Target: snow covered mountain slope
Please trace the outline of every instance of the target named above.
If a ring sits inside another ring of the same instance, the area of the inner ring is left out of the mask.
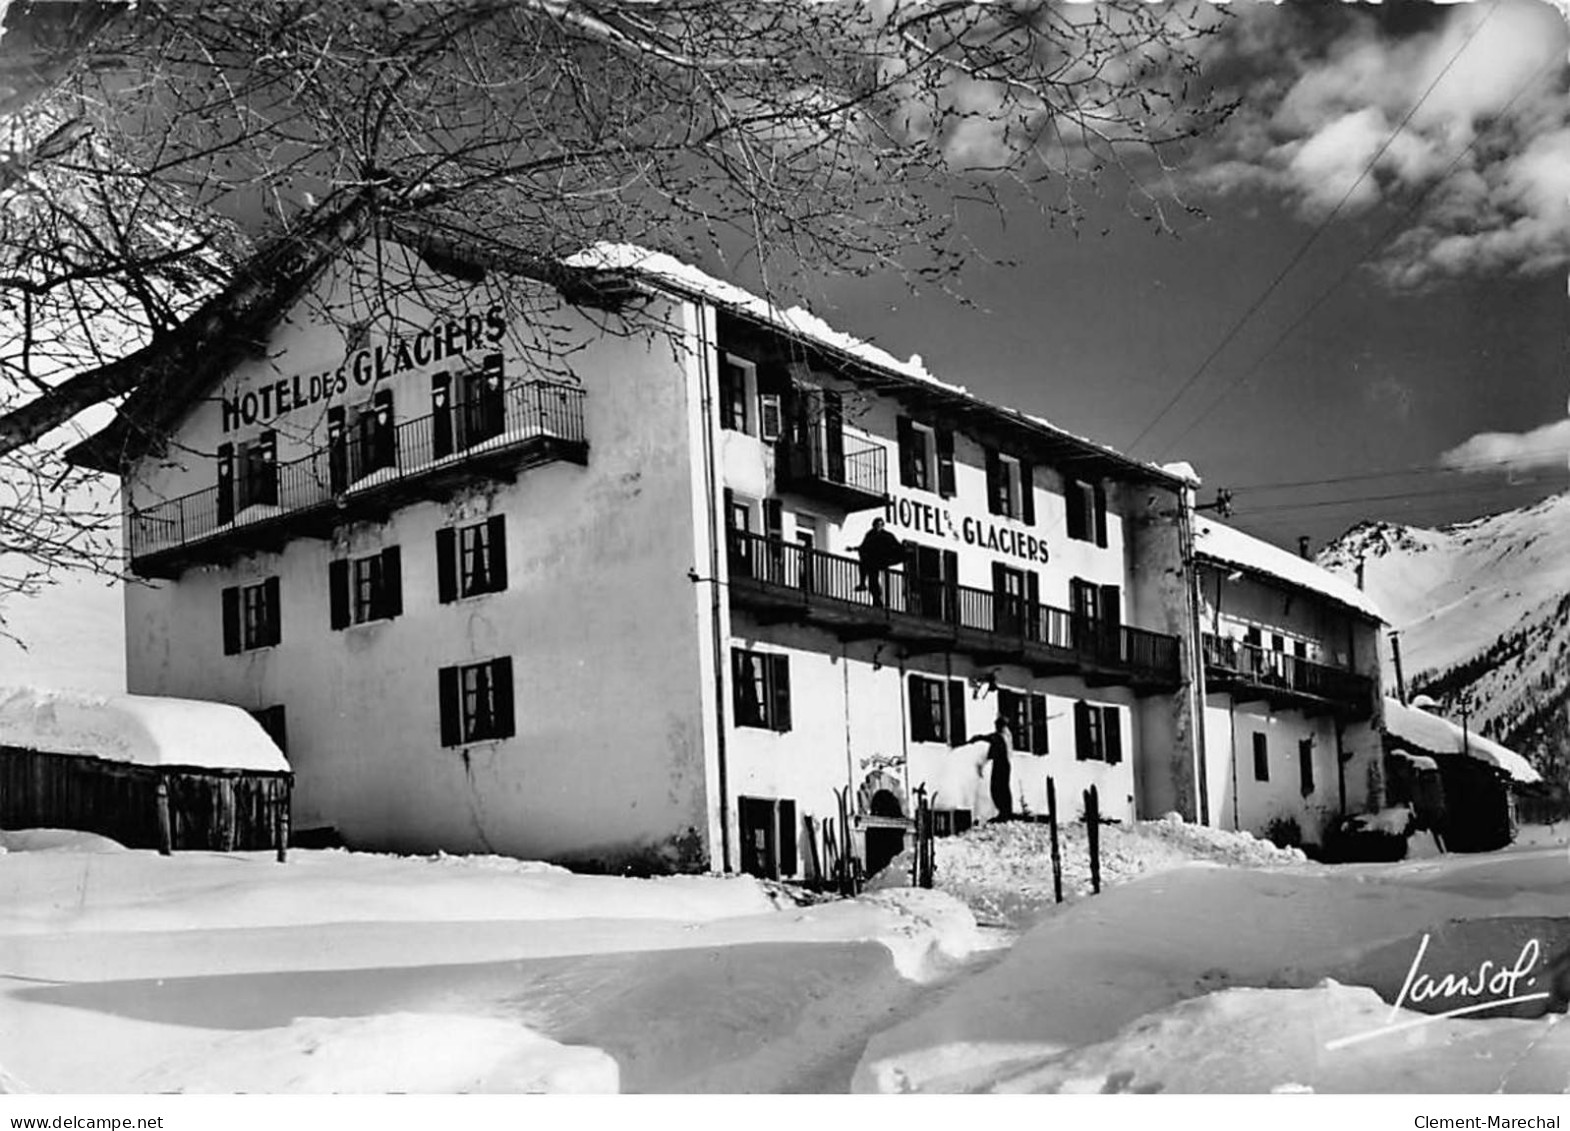
[[[1570,496],[1568,492],[1513,511],[1436,530],[1376,522],[1360,523],[1318,554],[1318,563],[1354,581],[1361,561],[1365,588],[1383,609],[1400,635],[1403,663],[1410,692],[1433,695],[1447,714],[1458,715],[1465,702],[1472,726],[1528,756],[1541,771],[1570,763]]]

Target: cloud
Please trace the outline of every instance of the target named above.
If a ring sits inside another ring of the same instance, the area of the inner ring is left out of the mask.
[[[1570,461],[1570,419],[1565,419],[1522,433],[1490,432],[1476,434],[1443,454],[1440,458],[1441,465],[1467,471],[1523,471],[1564,465]]]
[[[1561,16],[1539,0],[1499,0],[1498,4],[1456,4],[1424,15],[1415,29],[1409,16],[1349,9],[1327,15],[1262,5],[1246,10],[1214,47],[1206,65],[1221,87],[1240,100],[1240,109],[1191,163],[1189,183],[1213,192],[1260,190],[1282,194],[1305,220],[1320,221],[1338,208],[1348,216],[1382,205],[1399,210],[1418,204],[1409,228],[1382,249],[1376,267],[1393,286],[1415,287],[1449,276],[1546,271],[1570,265],[1570,105],[1563,88],[1569,33]]]

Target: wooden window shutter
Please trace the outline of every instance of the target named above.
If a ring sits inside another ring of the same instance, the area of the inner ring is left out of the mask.
[[[1074,717],[1076,748],[1076,759],[1081,760],[1093,760],[1096,754],[1091,748],[1090,706],[1083,701],[1076,701],[1074,707]]]
[[[794,875],[798,869],[797,854],[797,822],[795,801],[788,799],[783,799],[778,802],[778,847],[779,869],[781,877]]]
[[[435,537],[437,563],[438,599],[440,603],[451,603],[457,599],[457,550],[455,528],[445,527],[437,530]]]
[[[782,502],[777,498],[768,498],[763,500],[763,511],[766,537],[772,540],[783,540],[783,521]]]
[[[1025,636],[1032,641],[1043,641],[1047,638],[1042,625],[1043,618],[1040,602],[1040,582],[1039,575],[1033,571],[1025,571],[1027,608]]]
[[[1065,481],[1066,524],[1067,534],[1070,539],[1083,541],[1090,539],[1089,518],[1087,511],[1087,486],[1078,480],[1070,478]]]
[[[507,590],[508,584],[508,572],[504,516],[496,515],[487,519],[487,539],[490,557],[489,582],[489,591],[496,592]]]
[[[1035,501],[1034,468],[1031,462],[1021,459],[1018,464],[1020,481],[1020,518],[1023,523],[1032,526],[1035,522]]]
[[[495,707],[494,718],[494,738],[511,738],[516,732],[515,723],[513,665],[510,655],[492,660],[491,671]]]
[[[1102,708],[1102,730],[1105,749],[1105,759],[1110,765],[1122,762],[1121,710],[1114,706]]]
[[[281,592],[280,579],[274,575],[263,582],[263,600],[265,612],[265,642],[274,645],[281,643]]]
[[[952,430],[945,428],[938,428],[935,432],[936,444],[938,491],[944,497],[953,497],[956,493],[956,484],[954,454],[954,435]]]
[[[960,593],[958,585],[958,556],[956,551],[944,550],[942,556],[942,564],[945,602],[944,619],[957,623],[960,617]]]
[[[1029,748],[1033,753],[1044,755],[1049,752],[1047,709],[1047,700],[1045,694],[1031,693],[1028,698],[1029,723],[1030,727]]]
[[[735,494],[733,489],[726,486],[723,490],[723,498],[726,530],[735,530],[734,515]]]
[[[224,654],[229,655],[238,654],[242,649],[240,599],[240,589],[236,587],[225,587],[222,591],[222,625]]]
[[[911,673],[908,678],[908,696],[910,716],[911,737],[912,741],[929,741],[933,739],[929,703],[925,690],[923,677]]]
[[[1096,544],[1101,547],[1106,547],[1108,543],[1107,510],[1107,500],[1104,486],[1098,482],[1093,487],[1095,537]]]
[[[965,711],[966,681],[955,679],[948,682],[947,704],[948,708],[949,742],[951,746],[963,745],[967,740]]]
[[[1007,508],[999,504],[1005,500],[1000,498],[1003,494],[1004,468],[998,452],[990,448],[985,448],[985,464],[986,486],[989,514],[1005,514]]]
[[[1110,627],[1121,625],[1121,591],[1118,585],[1108,584],[1099,586],[1098,599],[1098,616],[1105,626]]]
[[[792,727],[788,655],[774,654],[769,657],[769,663],[772,669],[769,684],[772,696],[771,715],[772,729],[781,732],[788,732]]]
[[[439,372],[432,376],[432,453],[434,458],[442,458],[452,454],[454,443],[452,417],[451,377],[448,372]]]
[[[1019,726],[1021,718],[1020,711],[1022,696],[1017,692],[1000,688],[997,693],[997,713],[1007,720],[1011,740],[1017,749],[1026,748],[1024,744],[1028,741],[1028,734],[1022,731]]]
[[[896,422],[900,480],[902,486],[915,486],[917,481],[916,462],[918,456],[916,431],[909,417],[899,416]]]
[[[455,666],[439,669],[439,691],[440,737],[442,746],[460,745],[462,741],[459,668]]]
[[[330,629],[339,630],[348,626],[351,618],[350,609],[350,562],[346,559],[329,561],[329,593]]]
[[[381,555],[382,577],[382,607],[380,611],[383,616],[394,617],[401,615],[403,610],[401,580],[401,549],[397,546],[383,548]]]
[[[217,451],[217,521],[221,524],[231,521],[234,513],[234,451],[232,443],[219,444]]]

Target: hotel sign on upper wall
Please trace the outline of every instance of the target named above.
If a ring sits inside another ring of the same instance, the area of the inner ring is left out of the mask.
[[[982,549],[1005,554],[1035,563],[1046,564],[1050,557],[1048,544],[1045,540],[1027,532],[992,520],[963,515],[957,521],[948,507],[901,497],[892,499],[885,505],[884,518],[887,525],[915,533],[933,535]]]
[[[240,426],[265,423],[346,392],[351,382],[363,387],[392,376],[500,343],[507,327],[502,306],[494,304],[481,313],[436,322],[413,334],[395,336],[385,343],[353,351],[334,369],[285,377],[221,399],[222,431],[226,433]]]

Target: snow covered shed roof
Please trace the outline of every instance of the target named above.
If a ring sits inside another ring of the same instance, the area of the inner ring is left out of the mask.
[[[1263,575],[1330,599],[1366,617],[1383,623],[1385,619],[1378,607],[1363,591],[1327,570],[1304,558],[1201,515],[1196,515],[1194,521],[1195,554],[1202,560]]]
[[[258,722],[244,709],[221,703],[151,696],[93,694],[22,687],[0,687],[0,745],[51,753],[80,755],[145,766],[175,766],[289,773],[291,767]]]
[[[1441,756],[1466,753],[1474,758],[1502,769],[1516,782],[1527,784],[1541,781],[1540,775],[1521,755],[1475,732],[1464,732],[1459,725],[1416,707],[1401,704],[1397,699],[1386,697],[1384,705],[1385,728],[1388,734],[1430,755]]]

